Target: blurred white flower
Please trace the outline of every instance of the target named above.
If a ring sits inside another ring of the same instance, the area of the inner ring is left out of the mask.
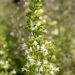
[[[47,64],[49,62],[46,60],[44,60],[43,64]]]
[[[25,2],[25,6],[28,6],[29,4],[29,2]]]
[[[50,64],[50,68],[54,68],[53,64]]]
[[[49,72],[53,75],[54,75],[54,72],[53,71]]]
[[[16,71],[14,70],[13,69],[12,74],[16,74]]]
[[[22,69],[21,67],[22,71],[25,71],[27,69],[23,67]]]
[[[39,70],[42,71],[43,71],[43,67],[41,66]]]
[[[25,53],[26,55],[30,53],[29,52],[28,50],[25,50]]]
[[[39,50],[40,46],[38,44],[37,46],[37,50]]]
[[[24,66],[29,67],[29,65],[27,64]]]
[[[50,33],[53,33],[51,34],[58,35],[59,31],[58,33],[58,29],[56,29]]]
[[[34,41],[33,45],[34,44],[36,46],[38,44],[37,41]]]
[[[35,64],[34,61],[34,59],[29,59],[29,60],[32,65]]]
[[[32,19],[30,22],[32,27],[33,25],[34,27],[33,21],[32,23]]]
[[[46,21],[44,18],[43,22],[45,23]]]
[[[2,53],[4,52],[0,50],[0,55],[4,54]]]
[[[59,67],[58,67],[54,70],[59,71]]]
[[[46,51],[47,50],[45,46],[45,45],[44,43],[41,47],[42,52],[43,51]]]
[[[42,13],[45,11],[43,9],[39,9],[39,12]]]
[[[4,61],[2,60],[0,60],[0,64],[3,65],[4,63]]]
[[[47,49],[45,52],[45,55],[49,54],[48,53]]]
[[[14,32],[10,32],[10,35],[13,36],[14,36]]]
[[[41,22],[39,22],[35,25],[38,26],[42,25],[41,24]]]
[[[38,60],[37,65],[40,66],[41,64],[40,60],[39,62]]]
[[[26,45],[26,43],[23,43],[22,45],[22,49],[25,49]]]
[[[42,16],[40,16],[39,19],[42,19]]]

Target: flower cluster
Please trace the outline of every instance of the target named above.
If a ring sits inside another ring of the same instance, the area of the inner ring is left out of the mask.
[[[53,63],[55,59],[54,55],[55,49],[54,51],[53,45],[51,41],[52,40],[48,41],[45,39],[45,35],[43,34],[46,29],[46,20],[44,16],[43,15],[44,10],[42,8],[42,4],[41,0],[32,0],[32,2],[30,6],[30,12],[28,13],[27,14],[28,19],[26,27],[27,30],[29,30],[32,36],[31,36],[26,44],[24,43],[22,46],[23,50],[24,48],[25,50],[26,63],[22,69],[23,72],[25,70],[28,74],[29,75],[54,75],[56,71],[60,70],[58,69],[60,68],[56,68],[56,67]]]

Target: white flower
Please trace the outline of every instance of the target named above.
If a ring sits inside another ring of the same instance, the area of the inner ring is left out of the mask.
[[[39,12],[43,13],[45,11],[43,9],[39,9]]]
[[[4,63],[4,61],[0,60],[0,64],[3,65]]]
[[[53,64],[50,64],[50,68],[54,68]]]
[[[39,22],[35,25],[38,26],[42,25],[41,24],[41,22]]]
[[[32,65],[35,64],[33,59],[29,59],[29,60]]]
[[[54,72],[53,71],[49,72],[53,75],[54,75]]]
[[[35,26],[36,30],[38,26]]]
[[[16,71],[14,70],[13,69],[12,74],[16,74]]]
[[[52,25],[56,25],[57,23],[57,21],[54,21],[50,24]]]
[[[37,11],[36,9],[34,13],[35,13],[36,15]]]
[[[29,65],[27,64],[24,66],[29,67]]]
[[[44,43],[41,47],[42,52],[43,51],[46,51],[47,50],[45,46],[45,45]]]
[[[23,45],[22,43],[22,47],[24,50],[26,46],[25,42]]]
[[[0,55],[4,54],[3,53],[3,51],[0,51]]]
[[[54,70],[59,71],[59,67],[58,67]]]
[[[37,65],[40,66],[41,64],[40,60],[39,62],[38,60]]]
[[[40,16],[39,19],[42,19],[42,16]]]
[[[24,53],[29,54],[29,51],[27,50],[24,51],[26,52]]]
[[[25,71],[27,69],[23,67],[22,70],[23,71]]]
[[[58,35],[59,31],[58,33],[58,29],[57,29],[51,32],[53,33],[51,34]]]
[[[28,55],[27,58],[30,59],[32,58]]]
[[[45,23],[46,21],[44,18],[43,22]]]
[[[33,45],[34,44],[36,46],[38,44],[37,41],[34,41]]]
[[[37,50],[39,50],[40,46],[38,44],[37,46]]]
[[[36,28],[32,27],[31,26],[31,30],[34,30]]]
[[[51,44],[53,42],[49,41],[45,41],[47,42],[44,44],[49,44],[47,43]]]
[[[47,49],[45,52],[45,55],[49,54],[48,53]]]
[[[43,71],[43,67],[41,66],[39,70],[42,71]]]
[[[30,47],[30,50],[32,50],[32,47]]]
[[[10,35],[13,36],[14,36],[14,32],[10,32]]]
[[[49,31],[45,30],[43,31],[46,33]]]
[[[31,20],[30,23],[31,21],[31,26],[34,26],[33,22]]]
[[[45,59],[43,63],[46,64],[49,62],[46,60]]]
[[[28,6],[29,4],[29,2],[25,2],[25,6]]]
[[[24,26],[22,25],[24,24],[19,24],[20,27]]]
[[[9,65],[8,61],[5,61],[4,68],[8,68],[9,66]]]

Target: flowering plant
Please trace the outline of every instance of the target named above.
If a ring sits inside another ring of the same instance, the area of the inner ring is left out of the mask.
[[[44,33],[46,30],[46,20],[44,16],[43,15],[44,10],[42,8],[42,4],[41,0],[32,0],[32,3],[30,5],[30,10],[27,14],[28,19],[26,27],[26,31],[27,29],[31,34],[31,35],[27,43],[25,44],[24,42],[23,46],[23,50],[24,48],[25,50],[26,64],[25,65],[22,69],[23,71],[25,70],[28,74],[29,75],[54,75],[56,71],[60,70],[58,69],[60,68],[55,68],[57,67],[53,64],[55,57],[54,53],[55,51],[53,47],[53,45],[51,41],[52,40],[48,41],[46,39]]]

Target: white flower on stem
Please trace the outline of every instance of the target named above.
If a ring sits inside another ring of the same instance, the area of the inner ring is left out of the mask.
[[[49,62],[46,60],[44,60],[43,64],[47,64]]]
[[[37,46],[37,50],[39,50],[40,46],[38,44]]]
[[[41,21],[42,17],[42,16],[40,16],[39,18]]]
[[[4,63],[4,61],[2,60],[0,60],[0,64],[3,65]]]
[[[40,66],[41,64],[40,60],[39,62],[38,60],[37,65]]]
[[[59,71],[59,67],[58,67],[54,70]]]
[[[13,36],[14,36],[14,32],[10,32],[10,35]]]
[[[27,58],[30,59],[32,58],[28,55]]]
[[[25,54],[29,54],[29,51],[27,50],[25,50]]]
[[[47,50],[45,46],[45,45],[44,43],[41,47],[42,52],[43,51],[46,51]]]
[[[4,52],[0,50],[0,55],[4,54],[2,53]]]
[[[26,45],[26,43],[22,44],[22,49],[25,49]]]
[[[35,25],[38,26],[42,25],[41,24],[41,22],[39,22]]]
[[[42,13],[45,11],[43,9],[39,9],[39,12]]]
[[[49,54],[48,53],[47,49],[45,52],[45,55]]]
[[[36,30],[38,26],[35,26]]]
[[[25,6],[28,6],[29,4],[29,2],[25,2]]]
[[[59,34],[58,29],[56,29],[50,33],[53,33],[51,34],[58,35]]]
[[[29,67],[29,65],[27,64],[24,66]]]
[[[31,27],[32,32],[35,28],[33,27]]]
[[[51,44],[53,42],[49,41],[46,41],[45,45],[46,44]]]
[[[50,68],[54,68],[53,64],[50,64]]]
[[[25,71],[27,69],[23,67],[22,69],[21,67],[22,71]]]
[[[43,71],[43,67],[41,66],[39,70],[42,71]]]
[[[35,40],[33,44],[36,46],[38,44],[37,40],[36,42]]]
[[[31,47],[28,49],[32,51],[32,47]]]
[[[48,32],[45,28],[44,32],[47,33]]]
[[[34,13],[35,13],[36,15],[37,11],[36,9]]]
[[[16,71],[14,70],[13,69],[12,74],[16,74]]]
[[[31,20],[30,23],[31,21],[31,26],[34,26],[33,22]]]
[[[53,71],[49,72],[53,75],[54,75],[54,72]]]
[[[31,65],[35,64],[33,59],[29,59],[29,60],[31,64]]]
[[[46,23],[46,20],[44,18],[43,22]]]

